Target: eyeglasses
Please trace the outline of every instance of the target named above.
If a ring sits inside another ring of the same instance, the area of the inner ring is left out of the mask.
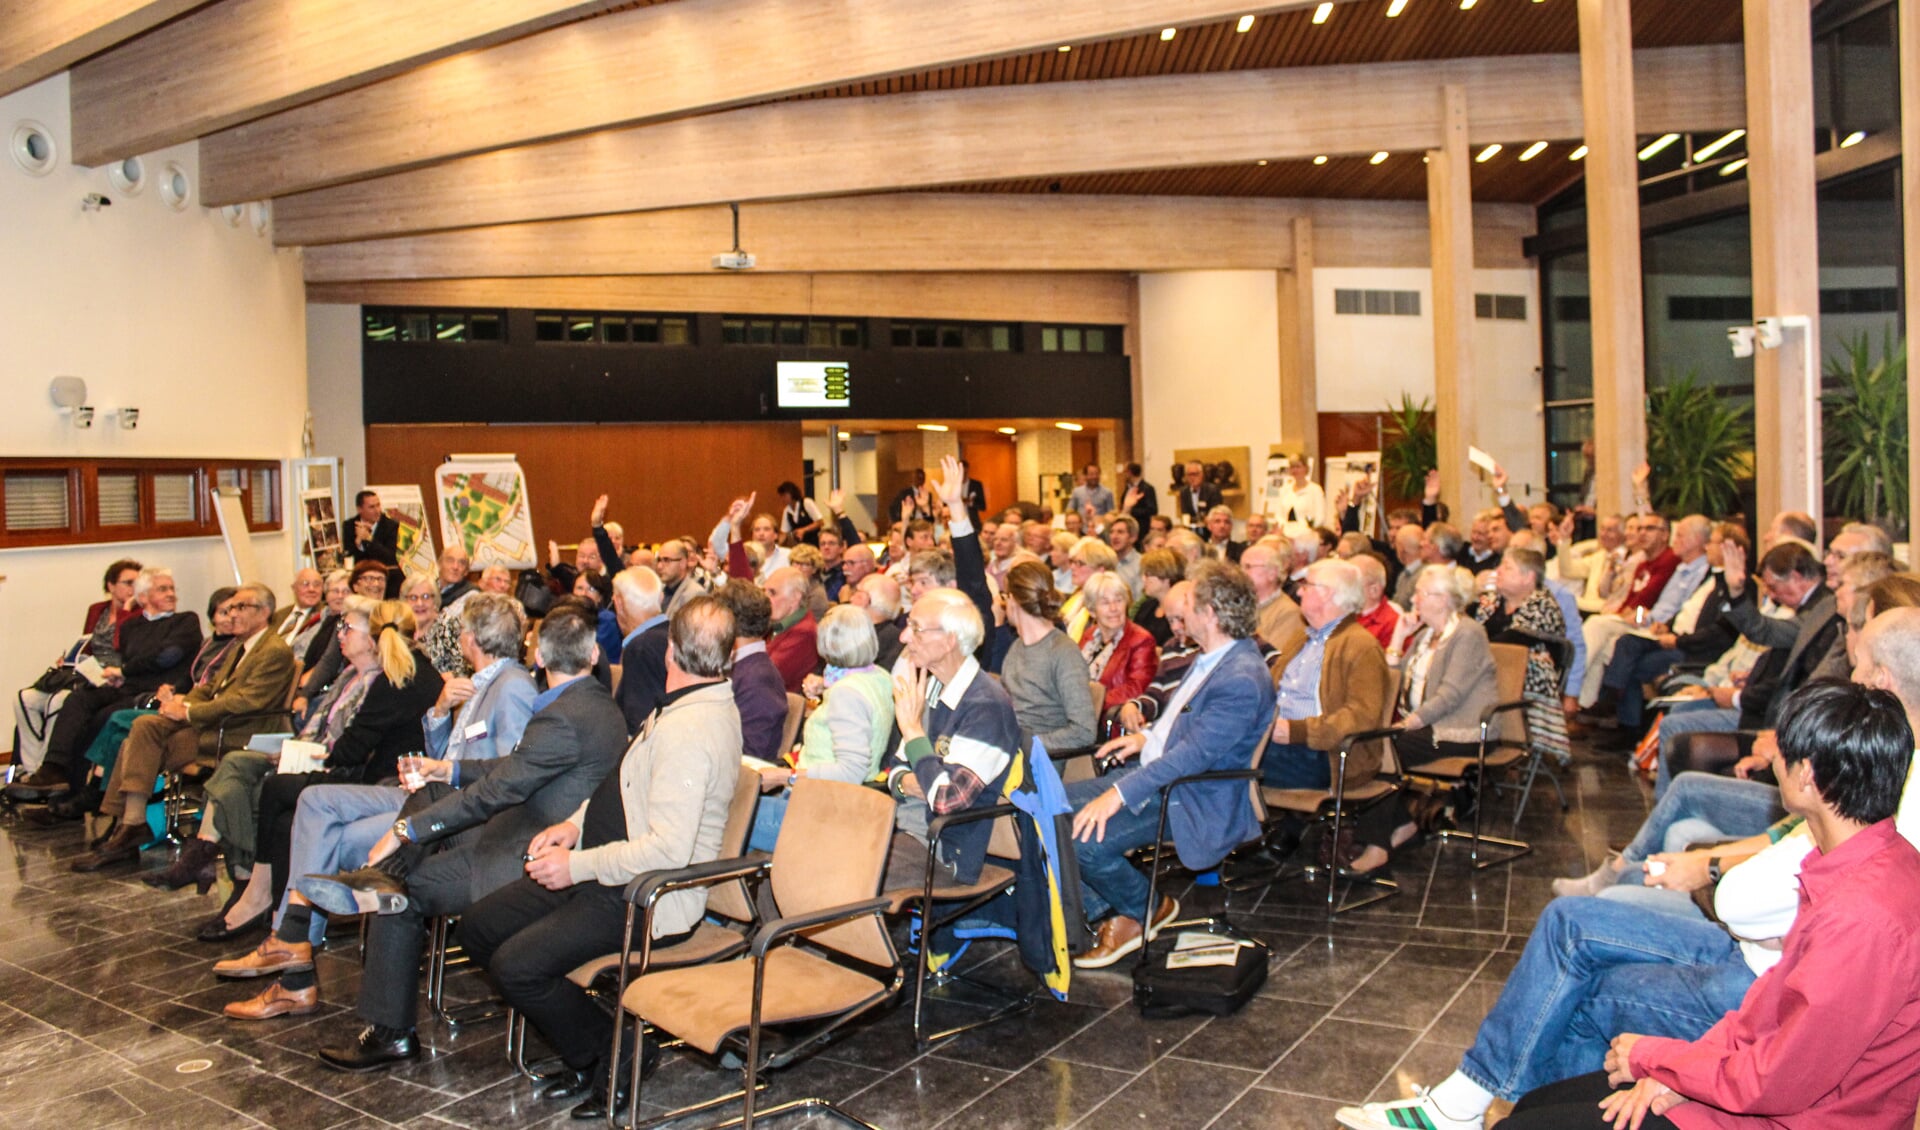
[[[410,604],[420,604],[424,605],[433,603],[433,598],[432,594],[424,593],[416,593],[405,596],[405,601]]]
[[[258,609],[264,606],[256,602],[254,603],[235,603],[228,606],[226,610],[231,613],[235,613],[247,610]]]
[[[918,634],[930,634],[945,631],[938,623],[933,625],[917,624],[910,619],[904,630]]]

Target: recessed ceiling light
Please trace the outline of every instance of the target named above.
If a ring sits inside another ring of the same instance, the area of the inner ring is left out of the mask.
[[[1666,149],[1679,139],[1679,133],[1667,133],[1654,140],[1639,150],[1638,155],[1638,160],[1645,161],[1650,159]]]
[[[1255,24],[1255,17],[1250,14],[1241,16],[1235,28],[1237,33],[1243,34],[1249,32]]]
[[[1582,144],[1569,153],[1569,160],[1574,161],[1582,160],[1588,153],[1588,145]]]
[[[1854,131],[1845,137],[1840,143],[1840,148],[1849,148],[1854,146],[1865,140],[1868,135],[1865,131]]]
[[[1313,164],[1317,166],[1326,164],[1328,161],[1328,157],[1324,155],[1319,155],[1313,158]]]
[[[1172,27],[1162,29],[1160,36],[1160,40],[1164,42],[1174,39],[1177,33],[1177,29]]]
[[[852,434],[847,431],[837,431],[837,438],[842,441],[850,440],[852,438]]]
[[[1484,163],[1490,160],[1502,151],[1502,144],[1493,142],[1481,150],[1475,157],[1476,163]]]
[[[1735,129],[1695,151],[1694,156],[1695,161],[1703,161],[1711,158],[1733,143],[1746,135],[1745,129]]]
[[[1369,160],[1369,164],[1376,165],[1381,164],[1387,160],[1390,154],[1386,151],[1378,151]]]
[[[1548,147],[1548,143],[1544,141],[1537,141],[1528,147],[1519,154],[1517,159],[1522,162],[1528,161],[1537,156]]]
[[[1334,10],[1334,5],[1330,0],[1319,4],[1315,11],[1311,22],[1316,25],[1325,24]]]
[[[1460,0],[1459,6],[1460,10],[1471,10],[1476,4],[1478,0]]]
[[[1721,168],[1720,175],[1724,177],[1729,176],[1739,171],[1748,165],[1748,159],[1743,157],[1730,162]]]
[[[1408,4],[1408,0],[1391,0],[1385,14],[1389,18],[1393,18],[1398,16],[1404,11]]]
[[[924,423],[916,425],[919,430],[931,432],[946,432],[950,430],[948,425],[940,424],[929,424]]]
[[[1057,51],[1061,53],[1066,53],[1071,51],[1071,45],[1061,45],[1057,47]]]
[[[1260,159],[1255,163],[1259,166],[1266,166],[1270,163],[1265,159]]]
[[[1077,423],[1064,421],[1060,421],[1055,424],[1055,428],[1072,432],[1079,432],[1084,430],[1083,425]]]
[[[1012,427],[1001,427],[996,429],[999,434],[1010,436],[1017,434],[1017,429]]]

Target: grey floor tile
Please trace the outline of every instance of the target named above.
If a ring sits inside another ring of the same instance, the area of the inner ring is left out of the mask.
[[[1325,1130],[1333,1125],[1333,1112],[1343,1104],[1329,1099],[1256,1088],[1249,1091],[1225,1111],[1209,1126],[1208,1130]]]
[[[1202,1126],[1228,1107],[1259,1078],[1259,1073],[1172,1057],[1163,1058],[1078,1122],[1083,1127],[1112,1126],[1116,1124],[1150,1126]]]
[[[1326,1013],[1324,1006],[1271,998],[1255,998],[1232,1016],[1213,1018],[1177,1046],[1173,1053],[1183,1058],[1263,1071],[1269,1068],[1311,1030]]]
[[[1355,1102],[1362,1100],[1416,1041],[1419,1033],[1405,1029],[1334,1019],[1325,1020],[1259,1080],[1260,1087]]]
[[[1029,1065],[939,1125],[940,1130],[994,1130],[1014,1126],[1031,1127],[1038,1130],[1067,1127],[1133,1080],[1128,1073],[1046,1057]]]
[[[1010,1072],[929,1056],[918,1060],[876,1082],[847,1101],[847,1109],[856,1116],[888,1130],[926,1130],[1009,1078]]]
[[[1051,1053],[1055,1057],[1074,1062],[1134,1072],[1142,1071],[1208,1022],[1205,1017],[1156,1020],[1144,1019],[1137,1008],[1122,1005],[1066,1041]]]

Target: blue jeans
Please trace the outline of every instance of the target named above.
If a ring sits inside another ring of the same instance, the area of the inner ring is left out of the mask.
[[[1262,783],[1267,787],[1286,789],[1327,789],[1331,787],[1331,764],[1327,753],[1299,743],[1269,744],[1261,760]]]
[[[1741,1002],[1755,978],[1732,938],[1717,925],[1654,913],[1602,899],[1564,898],[1548,903],[1501,994],[1462,1061],[1461,1070],[1482,1087],[1510,1100],[1548,1083],[1601,1069],[1610,1039],[1623,1032],[1695,1040]]]
[[[1149,892],[1148,879],[1125,857],[1127,852],[1151,843],[1158,832],[1162,796],[1157,792],[1137,802],[1138,807],[1123,807],[1106,823],[1103,838],[1072,842],[1080,867],[1083,902],[1088,923],[1096,923],[1114,912],[1134,919],[1144,913]],[[1128,771],[1071,783],[1066,786],[1066,799],[1075,812],[1132,773]]]
[[[329,874],[363,867],[374,844],[392,827],[408,794],[398,787],[355,785],[314,785],[300,791],[291,840],[291,859],[286,889],[291,894],[294,880],[308,874]],[[315,913],[309,931],[309,940],[317,943],[325,938],[326,916]],[[276,931],[288,902],[284,896],[272,919]]]
[[[770,852],[774,850],[789,800],[789,792],[783,791],[776,794],[762,795],[758,801],[753,825],[748,839],[748,851],[753,852]]]
[[[1758,782],[1697,772],[1683,772],[1673,779],[1622,854],[1635,881],[1644,873],[1636,866],[1656,852],[1684,850],[1687,843],[1726,838],[1741,838],[1759,834],[1784,815],[1778,788]]]
[[[1714,706],[1711,699],[1702,699],[1701,704],[1688,704],[1669,711],[1662,720],[1660,737],[1661,747],[1656,774],[1655,795],[1656,801],[1664,796],[1672,780],[1669,766],[1675,744],[1682,735],[1706,732],[1735,733],[1739,728],[1740,711],[1734,708],[1721,708]]]
[[[1677,650],[1663,649],[1654,641],[1642,636],[1624,636],[1616,642],[1614,653],[1605,673],[1603,685],[1616,690],[1618,698],[1616,716],[1623,728],[1639,731],[1644,719],[1644,684],[1666,672],[1672,665],[1685,659],[1684,653]]]

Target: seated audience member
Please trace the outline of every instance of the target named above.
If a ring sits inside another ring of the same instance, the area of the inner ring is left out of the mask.
[[[594,609],[596,624],[596,644],[602,648],[602,654],[617,653],[622,636],[617,616],[612,607],[612,574],[582,571],[575,576],[569,595],[586,602]],[[650,561],[651,553],[645,555]]]
[[[824,557],[815,546],[803,543],[792,547],[789,551],[789,557],[793,567],[799,571],[806,583],[807,589],[804,602],[808,612],[816,621],[825,614],[830,605],[825,586],[820,576],[824,568]]]
[[[1735,643],[1740,633],[1723,611],[1728,603],[1723,568],[1723,548],[1736,545],[1743,554],[1750,543],[1744,530],[1736,523],[1716,523],[1705,554],[1711,571],[1682,604],[1670,623],[1651,625],[1646,634],[1632,633],[1618,637],[1602,680],[1603,688],[1614,693],[1616,705],[1615,715],[1624,735],[1637,739],[1644,719],[1644,685],[1658,678],[1676,663],[1709,664]]]
[[[1572,586],[1553,577],[1550,561],[1542,576],[1542,585],[1556,601],[1561,611],[1563,621],[1571,628],[1581,622],[1577,594]],[[1586,671],[1587,653],[1584,637],[1579,631],[1569,631],[1567,635],[1572,651],[1568,666],[1567,683],[1568,688],[1577,686]],[[1521,529],[1510,534],[1507,547],[1527,549],[1543,554],[1552,547],[1530,529]],[[1562,706],[1570,712],[1578,701],[1563,695]]]
[[[766,592],[750,581],[736,580],[722,587],[714,596],[732,615],[735,631],[729,682],[740,719],[743,754],[769,763],[782,764],[788,751],[779,747],[788,711],[788,699],[781,676],[767,652],[766,642],[771,622],[771,602]]]
[[[441,614],[438,585],[433,577],[420,574],[409,574],[402,580],[398,597],[413,614],[416,625],[414,643],[442,675],[460,669],[459,641],[457,635],[450,642],[445,634],[431,631]]]
[[[322,1047],[318,1054],[331,1067],[356,1072],[380,1069],[419,1055],[415,1032],[421,953],[430,919],[437,915],[467,915],[487,895],[523,884],[530,841],[579,810],[605,781],[620,790],[619,764],[626,742],[624,719],[606,691],[589,676],[595,650],[592,623],[579,611],[554,610],[538,628],[538,661],[549,681],[519,742],[508,756],[462,768],[463,788],[433,799],[425,789],[412,795],[391,830],[371,851],[369,868],[336,877],[307,876],[299,880],[301,892],[331,914],[377,909],[369,924],[355,1019],[364,1025],[350,1042]],[[288,937],[289,969],[310,958],[294,935]],[[608,833],[621,834],[619,796],[614,796]],[[584,1094],[588,1085],[571,1078],[572,1094]],[[723,663],[725,649],[715,648],[714,657]],[[620,946],[616,927],[611,949]]]
[[[1691,735],[1771,729],[1788,695],[1809,679],[1812,671],[1841,630],[1833,594],[1824,586],[1824,568],[1805,545],[1791,539],[1773,547],[1760,561],[1760,579],[1775,604],[1794,611],[1791,619],[1781,620],[1761,614],[1747,569],[1745,554],[1736,547],[1723,547],[1723,578],[1727,594],[1721,611],[1746,638],[1767,648],[1742,685],[1717,686],[1696,702],[1672,709],[1661,719],[1661,751],[1655,786],[1656,799],[1664,793],[1674,771],[1701,767],[1692,761]]]
[[[1402,765],[1417,765],[1444,757],[1477,757],[1481,717],[1497,698],[1494,666],[1485,630],[1465,612],[1470,594],[1463,584],[1464,574],[1456,570],[1423,570],[1416,586],[1411,617],[1415,626],[1404,642],[1400,665],[1400,723],[1406,731],[1395,739]]]
[[[1108,967],[1139,948],[1142,937],[1179,914],[1177,901],[1164,895],[1144,925],[1149,883],[1125,854],[1151,842],[1158,831],[1164,787],[1178,778],[1213,770],[1246,768],[1272,719],[1273,701],[1267,671],[1253,640],[1256,618],[1252,585],[1238,567],[1212,561],[1196,567],[1191,583],[1178,588],[1192,595],[1182,614],[1199,649],[1150,726],[1105,743],[1100,754],[1134,763],[1118,772],[1068,785],[1067,798],[1075,810],[1073,832],[1088,920],[1099,923],[1095,947],[1074,961],[1082,968]],[[1259,825],[1242,782],[1228,781],[1187,786],[1166,816],[1181,863],[1197,871],[1213,867],[1231,850],[1259,835]]]
[[[1729,1013],[1701,1034],[1625,1028],[1613,1036],[1600,1069],[1528,1092],[1505,1124],[1520,1130],[1603,1127],[1634,1121],[1641,1127],[1794,1126],[1879,1126],[1904,1129],[1913,1121],[1920,1085],[1920,920],[1920,853],[1896,832],[1893,819],[1914,735],[1888,694],[1825,683],[1783,719],[1775,765],[1786,807],[1804,821],[1814,848],[1799,873],[1804,909],[1785,936],[1778,962]]]
[[[442,550],[437,560],[438,572],[437,576],[439,607],[446,609],[476,587],[470,578],[471,564],[469,556],[463,545],[449,545]]]
[[[669,621],[662,608],[662,589],[659,577],[647,568],[628,568],[614,577],[614,607],[622,635],[620,658],[621,675],[616,698],[631,733],[637,733],[644,719],[657,707],[664,692]]]
[[[1200,536],[1191,529],[1183,527],[1169,532],[1166,542],[1166,547],[1180,554],[1189,568],[1205,557],[1205,543]]]
[[[794,780],[806,778],[862,783],[874,778],[886,753],[894,719],[893,682],[886,669],[877,664],[878,642],[871,623],[857,608],[845,607],[831,609],[819,628],[820,651],[826,664],[825,674],[807,676],[809,698],[819,700],[803,725],[798,755],[790,768],[784,763],[761,771],[763,791],[756,812],[749,848],[754,851],[773,851]]]
[[[326,922],[311,913],[311,901],[296,888],[299,878],[313,874],[327,875],[361,868],[414,791],[435,798],[478,779],[487,772],[478,764],[508,755],[520,741],[538,697],[531,674],[518,661],[526,625],[520,605],[507,598],[486,594],[464,604],[462,642],[476,675],[445,681],[434,705],[421,720],[426,756],[401,758],[402,784],[316,784],[300,792],[282,885],[284,893],[274,910],[274,932],[252,952],[214,965],[216,976],[246,978],[272,973],[303,954],[292,947],[318,944],[325,938]],[[319,1004],[313,979],[295,972],[249,999],[225,1005],[226,1016],[251,1021],[310,1012]],[[177,868],[184,873],[181,885],[194,879],[193,863],[184,849]],[[211,872],[212,850],[197,852]],[[243,905],[234,909],[243,923],[252,916]],[[196,839],[191,846],[212,843]]]
[[[1077,540],[1069,556],[1069,571],[1072,588],[1064,590],[1066,597],[1061,607],[1060,620],[1069,638],[1077,644],[1082,640],[1092,619],[1092,610],[1087,601],[1084,588],[1091,576],[1114,571],[1117,557],[1106,543],[1095,537],[1087,536]]]
[[[318,657],[318,652],[309,655],[308,647],[324,620],[323,602],[325,582],[321,574],[313,568],[301,568],[295,574],[292,585],[292,603],[278,611],[270,627],[287,642],[297,658],[305,665]]]
[[[1217,504],[1207,512],[1204,525],[1207,535],[1205,546],[1206,555],[1214,559],[1236,564],[1248,544],[1243,541],[1237,541],[1232,538],[1234,519],[1230,508]]]
[[[1560,604],[1545,584],[1545,561],[1536,550],[1509,547],[1496,570],[1494,591],[1484,594],[1473,613],[1491,642],[1527,642],[1530,648],[1525,681],[1527,728],[1532,743],[1564,761],[1568,754],[1560,694],[1561,678],[1551,653],[1543,646],[1532,645],[1525,636],[1566,637],[1567,627]],[[1519,633],[1519,637],[1503,638],[1508,632]]]
[[[300,687],[293,704],[295,717],[303,716],[313,701],[330,688],[345,666],[336,632],[318,658],[302,669]],[[349,594],[377,602],[384,599],[386,574],[383,566],[367,561],[364,568],[357,567],[349,573]],[[438,633],[422,632],[416,627],[416,646],[437,651],[458,666],[457,630]]]
[[[1350,563],[1332,560],[1310,565],[1301,600],[1302,624],[1278,646],[1272,741],[1260,765],[1266,786],[1293,789],[1330,789],[1338,747],[1349,734],[1380,727],[1392,693],[1392,678],[1382,648],[1355,617],[1363,595],[1358,574]],[[1348,785],[1368,780],[1379,770],[1380,749],[1366,744],[1354,748],[1345,768]]]
[[[1862,553],[1877,553],[1892,559],[1893,545],[1886,531],[1877,526],[1865,523],[1849,522],[1843,526],[1841,532],[1829,540],[1823,562],[1830,586],[1837,588],[1840,565],[1855,555]]]
[[[1605,672],[1617,641],[1639,628],[1653,633],[1664,633],[1696,590],[1711,580],[1711,563],[1708,552],[1712,539],[1712,523],[1702,515],[1694,514],[1681,519],[1674,527],[1670,547],[1647,564],[1651,565],[1662,557],[1672,556],[1675,564],[1655,600],[1640,603],[1632,592],[1620,607],[1590,618],[1581,626],[1590,662],[1578,689],[1581,707],[1593,708],[1598,700]],[[1663,531],[1663,526],[1643,521],[1642,530]],[[1650,576],[1645,565],[1636,575],[1636,583]]]
[[[908,599],[912,600],[935,588],[953,587],[956,576],[956,561],[953,553],[943,547],[926,550],[916,551],[908,555],[908,563],[903,582]]]
[[[1552,566],[1563,581],[1582,584],[1578,602],[1582,613],[1597,613],[1616,600],[1623,599],[1632,574],[1627,521],[1617,514],[1599,519],[1594,542],[1574,542],[1571,516],[1550,531],[1550,538],[1558,550]]]
[[[1161,548],[1144,554],[1141,561],[1141,596],[1132,616],[1133,622],[1145,629],[1158,647],[1164,647],[1173,634],[1164,606],[1166,595],[1170,588],[1184,579],[1186,567],[1185,559],[1170,549]]]
[[[118,636],[119,664],[102,668],[100,685],[83,684],[71,692],[53,719],[42,766],[48,770],[41,780],[50,780],[56,774],[76,790],[87,779],[85,752],[116,711],[134,707],[166,686],[180,693],[191,687],[190,664],[201,643],[200,621],[194,612],[178,613],[178,597],[172,572],[162,567],[141,570],[134,589],[140,613],[120,624]]]
[[[662,610],[670,617],[690,600],[709,591],[709,586],[695,575],[696,548],[692,540],[687,538],[672,538],[661,543],[653,553],[650,565],[661,584]]]
[[[371,562],[386,567],[398,567],[398,523],[384,513],[378,494],[370,490],[361,490],[355,495],[356,512],[352,520],[341,522],[341,545],[347,557],[357,564]],[[384,598],[384,592],[373,599]]]
[[[902,628],[901,621],[902,591],[897,581],[883,574],[871,574],[861,581],[852,601],[853,605],[862,609],[874,627],[878,649],[875,662],[884,670],[891,671],[899,657],[902,647],[900,636]]]
[[[264,585],[242,585],[229,605],[233,633],[241,642],[230,651],[211,681],[177,696],[164,686],[158,694],[158,713],[135,719],[108,783],[103,810],[119,821],[99,849],[72,862],[74,871],[91,872],[122,863],[137,862],[140,848],[151,838],[146,822],[146,810],[159,772],[179,770],[204,755],[217,756],[221,722],[231,716],[249,715],[224,730],[228,746],[244,745],[253,735],[285,728],[285,717],[267,713],[285,704],[295,668],[291,649],[267,627],[275,606],[271,590]]]
[[[1457,563],[1473,572],[1478,573],[1494,567],[1502,550],[1494,547],[1491,533],[1496,527],[1505,533],[1504,518],[1499,509],[1489,508],[1476,513],[1468,527],[1466,542],[1456,559]]]
[[[200,932],[201,941],[221,941],[262,921],[276,908],[287,885],[293,825],[301,792],[317,784],[371,784],[397,777],[399,757],[421,747],[421,721],[438,700],[445,682],[411,643],[411,614],[400,601],[376,602],[360,597],[350,601],[340,637],[349,669],[311,714],[300,733],[325,748],[325,768],[301,773],[276,770],[277,756],[242,750],[225,756],[207,784],[201,836],[210,842],[188,861],[194,870],[177,867],[154,880],[172,885],[196,882],[203,892],[215,877],[213,840],[219,841],[232,869],[250,868],[248,883],[232,904]],[[517,652],[518,634],[509,645]]]
[[[1548,904],[1458,1071],[1414,1100],[1344,1109],[1337,1115],[1343,1126],[1365,1129],[1425,1124],[1444,1130],[1479,1127],[1494,1097],[1517,1097],[1552,1083],[1602,1069],[1614,1037],[1631,1032],[1683,1040],[1699,1039],[1747,1001],[1779,984],[1802,921],[1819,920],[1819,909],[1802,910],[1801,873],[1833,875],[1814,854],[1819,826],[1833,827],[1808,801],[1823,778],[1836,794],[1886,793],[1870,803],[1889,834],[1914,745],[1909,708],[1884,690],[1822,682],[1794,696],[1781,721],[1781,774],[1794,780],[1783,798],[1796,815],[1757,840],[1715,849],[1741,852],[1718,882],[1713,901],[1719,924],[1695,913],[1682,916],[1606,898],[1559,898]],[[1905,1126],[1913,1117],[1911,1109],[1887,1126]],[[1825,1031],[1857,1030],[1835,1021]],[[1821,992],[1801,999],[1827,999]]]
[[[119,559],[108,566],[102,582],[107,599],[91,604],[83,619],[81,645],[55,658],[55,666],[63,666],[89,655],[104,668],[121,664],[117,644],[118,626],[140,613],[135,591],[142,566],[138,561]],[[52,770],[42,773],[47,741],[51,734],[52,718],[64,702],[67,689],[45,691],[30,686],[16,695],[16,738],[15,761],[30,772],[18,785],[36,791],[36,795],[68,785],[69,781]]]
[[[1875,585],[1894,574],[1896,563],[1890,556],[1871,550],[1863,550],[1846,557],[1829,571],[1828,580],[1834,589],[1836,611],[1842,619],[1839,634],[1812,673],[1811,678],[1849,678],[1852,669],[1851,642],[1867,620],[1867,595]]]
[[[1051,535],[1050,546],[1045,555],[1052,570],[1052,586],[1061,593],[1063,598],[1078,589],[1070,562],[1074,548],[1080,539],[1067,531],[1056,531]]]
[[[821,529],[818,547],[823,555],[819,577],[830,603],[838,603],[846,581],[844,562],[847,540],[836,526],[828,526]]]
[[[1376,555],[1369,551],[1342,558],[1350,561],[1360,573],[1363,590],[1363,603],[1357,619],[1386,649],[1395,650],[1396,639],[1402,634],[1402,614],[1386,597],[1386,567]]]
[[[1373,552],[1372,540],[1366,535],[1353,530],[1340,534],[1333,553],[1343,559],[1352,559],[1360,555]]]
[[[844,580],[839,599],[844,603],[850,603],[854,592],[859,591],[860,584],[868,576],[874,575],[878,570],[877,562],[871,547],[864,542],[857,541],[848,545],[842,556],[842,569]]]
[[[768,653],[779,672],[788,693],[801,693],[802,680],[818,668],[817,621],[806,606],[806,581],[797,569],[788,566],[766,573],[766,590],[772,605],[772,634],[768,643]]]
[[[902,740],[886,764],[887,787],[898,802],[894,826],[909,839],[896,838],[881,889],[923,885],[930,824],[935,817],[998,803],[1009,766],[1023,748],[1021,729],[1005,684],[986,676],[974,655],[984,638],[984,623],[972,598],[956,589],[936,589],[913,602],[903,640],[910,671],[894,680],[894,718]],[[989,846],[990,822],[982,821],[947,829],[934,849],[935,861],[944,881],[966,883],[977,880]],[[1022,579],[1027,567],[1020,564],[1009,573],[1016,589],[1036,582]],[[1092,710],[1083,675],[1080,699]],[[1078,663],[1078,653],[1061,636],[1061,642]]]
[[[1137,597],[1141,590],[1141,553],[1136,547],[1139,540],[1138,523],[1130,516],[1121,514],[1107,524],[1104,534],[1109,547],[1113,550],[1115,557],[1114,571],[1126,582],[1133,597]]]
[[[1023,547],[1029,552],[1043,559],[1047,558],[1051,550],[1053,530],[1047,523],[1028,518],[1022,520],[1021,533]]]
[[[1019,525],[1008,522],[997,527],[991,539],[986,539],[983,532],[983,540],[988,540],[991,553],[986,563],[986,570],[997,591],[1004,591],[1006,571],[1011,567],[1014,555],[1022,550]]]
[[[1013,635],[1001,664],[1000,681],[1012,706],[1021,736],[1040,740],[1050,752],[1090,747],[1096,738],[1097,714],[1090,693],[1091,676],[1081,651],[1058,625],[1061,596],[1051,583],[1044,566],[1025,561],[1009,570],[1005,601],[1007,625]]]
[[[1249,515],[1244,524],[1244,541],[1250,546],[1273,532],[1272,524],[1268,515],[1264,513],[1254,513]]]
[[[1291,546],[1282,539],[1270,539],[1248,546],[1241,556],[1240,563],[1254,589],[1257,604],[1256,623],[1258,638],[1277,648],[1304,624],[1299,606],[1282,588],[1290,573]]]
[[[462,630],[461,605],[474,594],[468,593],[450,604],[442,603],[441,613],[432,626],[422,634],[418,649],[430,656],[441,655],[443,661],[451,653],[453,664],[452,669],[442,669],[435,662],[435,670],[445,677],[467,676],[473,674],[459,655],[458,638]],[[508,597],[513,597],[513,573],[504,566],[494,564],[482,568],[475,592],[485,592]],[[356,583],[356,592],[364,593]]]
[[[547,572],[553,584],[563,591],[572,591],[578,578],[585,574],[605,574],[604,561],[600,549],[593,539],[583,540],[576,545],[574,563],[568,564],[562,560],[560,544],[551,538],[548,542],[548,557]]]
[[[1410,523],[1400,527],[1393,535],[1393,561],[1397,567],[1392,586],[1394,604],[1402,608],[1411,607],[1414,579],[1425,563],[1426,535],[1422,526]]]
[[[1445,521],[1438,521],[1428,525],[1424,531],[1421,546],[1420,562],[1424,565],[1436,564],[1450,566],[1458,565],[1464,552],[1465,540],[1458,528]]]
[[[1158,650],[1150,634],[1127,619],[1128,590],[1117,573],[1095,573],[1082,588],[1094,614],[1080,645],[1091,678],[1107,688],[1105,709],[1113,710],[1142,693],[1158,668]]]

